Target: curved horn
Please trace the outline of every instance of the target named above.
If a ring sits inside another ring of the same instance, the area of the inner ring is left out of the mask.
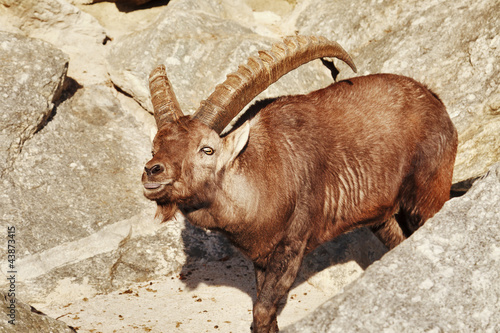
[[[151,96],[157,128],[159,129],[166,123],[178,120],[183,114],[181,110],[172,87],[167,77],[165,67],[164,65],[160,65],[151,72],[149,79],[149,84]]]
[[[259,55],[250,57],[247,64],[239,66],[238,70],[228,75],[226,80],[215,88],[214,92],[205,100],[201,104],[193,117],[200,120],[220,134],[229,123],[250,101],[285,74],[294,69],[314,59],[326,57],[335,57],[345,62],[356,72],[356,68],[350,56],[338,43],[330,41],[323,37],[305,36],[293,36],[273,45],[270,51],[259,51]]]

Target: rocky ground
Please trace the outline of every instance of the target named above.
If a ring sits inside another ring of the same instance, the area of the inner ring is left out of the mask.
[[[441,96],[459,133],[459,146],[454,175],[455,188],[463,193],[475,179],[482,177],[468,194],[450,201],[443,211],[403,244],[389,254],[369,231],[362,229],[329,242],[309,256],[279,318],[280,326],[291,332],[356,331],[499,331],[500,292],[494,282],[498,280],[499,195],[497,163],[500,159],[500,17],[500,4],[493,0],[461,0],[448,4],[437,0],[409,1],[348,1],[173,0],[91,1],[81,0],[0,0],[0,210],[0,230],[16,227],[16,293],[19,327],[7,325],[8,312],[0,312],[0,332],[64,332],[69,324],[82,332],[249,332],[254,289],[251,265],[219,235],[192,227],[180,217],[161,225],[153,219],[155,207],[142,196],[140,174],[150,155],[149,135],[154,129],[146,77],[158,63],[164,63],[183,110],[192,112],[214,87],[250,55],[285,36],[294,34],[321,35],[338,42],[354,57],[358,74],[339,63],[340,77],[385,72],[407,75],[422,81]],[[305,65],[281,79],[256,99],[310,91],[332,83],[330,72],[318,61]],[[4,296],[10,289],[8,259],[0,257],[0,290]],[[38,315],[29,305],[51,316]],[[7,253],[6,242],[0,244],[3,253]],[[7,306],[9,297],[0,297],[1,301]]]
[[[252,321],[252,300],[255,296],[252,265],[246,259],[237,256],[229,259],[194,266],[182,275],[168,276],[146,282],[133,284],[129,288],[104,295],[100,295],[90,298],[76,299],[67,304],[55,306],[49,303],[40,308],[47,314],[77,328],[78,332],[248,332]],[[281,327],[291,324],[305,316],[340,290],[338,286],[328,285],[318,276],[310,281],[301,281],[291,292],[284,308],[279,317]],[[359,276],[360,272],[356,264],[346,263],[352,269],[350,278],[354,279]]]

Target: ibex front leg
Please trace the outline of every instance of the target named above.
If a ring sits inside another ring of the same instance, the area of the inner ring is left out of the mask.
[[[269,260],[269,265],[265,268],[254,265],[256,277],[257,294],[257,298],[253,308],[253,333],[273,333],[279,331],[277,323],[277,309],[279,301],[286,295],[294,282],[302,262],[307,241],[302,236],[301,239],[286,239],[279,243],[274,252]]]

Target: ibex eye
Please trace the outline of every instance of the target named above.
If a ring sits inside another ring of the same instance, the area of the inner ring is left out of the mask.
[[[201,150],[207,155],[213,155],[215,151],[213,151],[215,150],[209,147],[203,147]]]

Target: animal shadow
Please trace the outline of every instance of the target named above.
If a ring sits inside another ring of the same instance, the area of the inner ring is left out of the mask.
[[[254,271],[252,262],[231,245],[223,235],[215,232],[206,231],[191,225],[188,221],[185,221],[185,228],[182,233],[187,259],[180,273],[180,277],[187,289],[194,290],[201,283],[212,286],[226,286],[236,288],[249,295],[254,302],[256,297]],[[334,266],[343,264],[353,261],[363,270],[380,258],[389,250],[376,238],[372,232],[365,228],[362,228],[343,235],[323,244],[305,257],[298,275],[292,289],[319,273]]]

